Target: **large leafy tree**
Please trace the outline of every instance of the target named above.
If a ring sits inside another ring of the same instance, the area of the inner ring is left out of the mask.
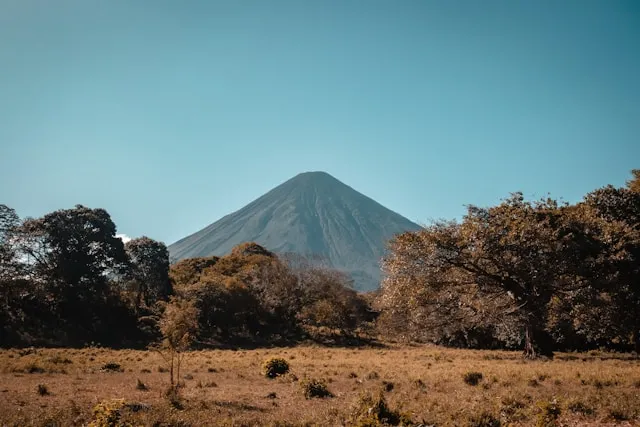
[[[553,296],[572,288],[586,286],[580,278],[587,269],[589,253],[595,250],[594,243],[585,235],[579,222],[567,221],[564,209],[551,199],[534,202],[525,201],[521,193],[516,193],[496,207],[484,208],[470,206],[462,222],[438,222],[421,230],[402,234],[391,241],[389,254],[383,263],[386,276],[383,282],[382,300],[385,308],[393,307],[408,313],[408,320],[417,327],[428,328],[454,322],[473,324],[492,317],[499,320],[508,316],[523,324],[524,353],[526,357],[536,357],[540,352],[550,354],[549,342],[544,331],[550,302]]]
[[[112,321],[116,321],[118,316],[113,316],[119,303],[119,298],[112,287],[110,277],[117,273],[121,273],[126,265],[126,255],[122,240],[116,237],[116,227],[109,215],[104,209],[93,209],[79,205],[72,209],[59,210],[48,214],[41,218],[28,220],[20,227],[21,249],[30,263],[32,280],[42,289],[52,311],[61,323],[51,327],[64,330],[67,335],[75,335],[69,331],[73,330],[80,334],[75,339],[98,338],[97,331],[110,331],[111,335],[119,332],[106,325]]]
[[[627,182],[627,188],[604,187],[588,194],[581,206],[591,226],[590,230],[597,234],[601,247],[597,268],[594,275],[596,289],[593,300],[582,306],[583,310],[574,310],[581,318],[591,320],[584,323],[586,332],[599,337],[606,336],[624,342],[630,339],[634,342],[636,351],[640,352],[640,185],[640,170],[633,170],[634,179]],[[592,311],[591,307],[597,307],[604,312],[597,322],[585,312]]]
[[[143,237],[131,240],[125,244],[125,249],[129,258],[130,264],[130,272],[131,280],[136,296],[136,306],[140,308],[142,301],[148,307],[160,300],[166,300],[172,293],[172,286],[169,277],[169,253],[165,244],[143,236]]]

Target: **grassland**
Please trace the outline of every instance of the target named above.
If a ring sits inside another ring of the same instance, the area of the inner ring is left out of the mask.
[[[422,425],[499,425],[543,425],[546,417],[547,425],[638,425],[640,417],[640,363],[630,357],[599,352],[558,354],[553,361],[524,361],[518,352],[453,350],[430,346],[400,346],[354,349],[303,346],[294,348],[276,348],[252,350],[216,350],[188,352],[181,373],[181,401],[171,403],[164,394],[169,382],[163,359],[156,352],[127,350],[118,351],[98,348],[6,350],[0,351],[0,425],[15,426],[86,425],[97,418],[92,409],[102,402],[119,409],[120,422],[153,426],[254,425],[355,425],[362,410],[362,396],[383,394],[390,407],[398,409]],[[262,363],[271,356],[285,358],[291,366],[290,374],[273,379],[264,378],[261,371]],[[323,379],[334,398],[306,399],[301,386],[307,379]]]

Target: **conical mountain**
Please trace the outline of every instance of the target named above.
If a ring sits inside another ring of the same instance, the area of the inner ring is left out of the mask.
[[[398,233],[419,229],[418,225],[388,209],[324,172],[306,172],[298,175],[283,183],[239,210],[222,218],[201,230],[169,246],[171,258],[175,261],[186,258],[226,254],[235,246],[244,242],[254,241],[276,253],[290,252],[305,255],[317,255],[329,261],[333,267],[350,273],[358,290],[371,290],[379,287],[380,275],[380,260],[384,253],[388,239]]]

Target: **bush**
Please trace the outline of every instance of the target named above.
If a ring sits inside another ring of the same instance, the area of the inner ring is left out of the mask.
[[[172,407],[176,409],[180,410],[184,409],[184,404],[183,406],[182,400],[179,394],[179,386],[170,386],[165,392],[165,396]]]
[[[502,422],[492,414],[487,412],[484,412],[478,415],[472,416],[469,420],[469,427],[500,427]]]
[[[124,399],[116,399],[108,402],[102,402],[96,405],[93,409],[93,420],[89,425],[89,427],[129,427],[130,424],[121,422],[121,412],[125,405]]]
[[[263,364],[263,373],[265,377],[271,378],[275,378],[279,376],[287,374],[289,371],[290,367],[287,361],[281,358],[273,358],[266,360]]]
[[[469,385],[474,386],[478,385],[479,383],[483,378],[483,374],[479,372],[471,371],[464,374],[464,382]]]
[[[567,409],[574,413],[578,413],[589,416],[595,414],[595,410],[590,406],[579,400],[573,400],[567,404]]]
[[[101,370],[105,371],[114,372],[122,372],[123,370],[120,364],[112,362],[108,363],[107,363],[102,366]]]
[[[38,384],[37,389],[37,393],[42,396],[49,395],[48,387],[46,385],[42,384]]]
[[[538,404],[541,411],[538,415],[536,426],[539,427],[553,427],[557,425],[557,421],[561,413],[561,409],[560,406],[555,399],[550,402],[542,402]]]
[[[334,396],[328,389],[325,383],[321,380],[311,379],[302,383],[302,386],[304,393],[306,399],[317,398],[329,398]]]
[[[381,391],[376,398],[369,394],[361,395],[355,406],[353,417],[354,425],[358,427],[397,426],[410,426],[414,424],[409,416],[389,407]]]

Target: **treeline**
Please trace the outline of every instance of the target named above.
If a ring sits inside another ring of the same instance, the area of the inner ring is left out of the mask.
[[[549,355],[555,350],[604,348],[640,351],[640,170],[633,170],[633,177],[622,189],[609,186],[595,190],[573,205],[548,199],[527,202],[519,192],[492,208],[470,207],[461,221],[438,221],[416,232],[407,232],[392,239],[383,262],[384,277],[380,291],[362,295],[351,289],[348,277],[317,260],[294,255],[277,255],[254,243],[239,244],[227,256],[187,259],[171,265],[165,244],[145,237],[124,243],[116,235],[116,227],[105,210],[81,207],[53,212],[41,218],[21,220],[11,208],[0,204],[0,346],[42,345],[79,346],[95,343],[115,347],[143,347],[162,339],[160,324],[167,307],[190,306],[197,314],[196,345],[264,345],[289,343],[310,339],[342,345],[367,338],[430,342],[450,346],[484,348],[524,348],[526,356]]]
[[[125,244],[116,235],[116,227],[106,210],[77,206],[72,209],[56,211],[37,219],[21,220],[13,209],[0,204],[0,346],[81,346],[93,344],[115,347],[143,347],[161,339],[159,324],[167,305],[184,300],[197,308],[198,320],[196,343],[203,346],[224,344],[245,345],[283,343],[306,339],[352,339],[363,326],[372,323],[373,314],[363,297],[350,288],[350,281],[346,275],[325,266],[318,260],[292,255],[277,256],[254,243],[239,244],[228,256],[188,259],[170,266],[168,250],[164,244],[146,237],[131,240]]]
[[[382,330],[408,339],[471,347],[521,347],[529,358],[559,349],[581,349],[599,347],[640,350],[640,170],[633,170],[633,177],[624,188],[605,187],[589,193],[577,204],[566,204],[550,199],[528,202],[518,192],[495,207],[485,208],[470,206],[462,221],[438,221],[419,231],[398,235],[391,241],[389,254],[384,261],[385,277],[377,304],[382,313],[378,325]]]

